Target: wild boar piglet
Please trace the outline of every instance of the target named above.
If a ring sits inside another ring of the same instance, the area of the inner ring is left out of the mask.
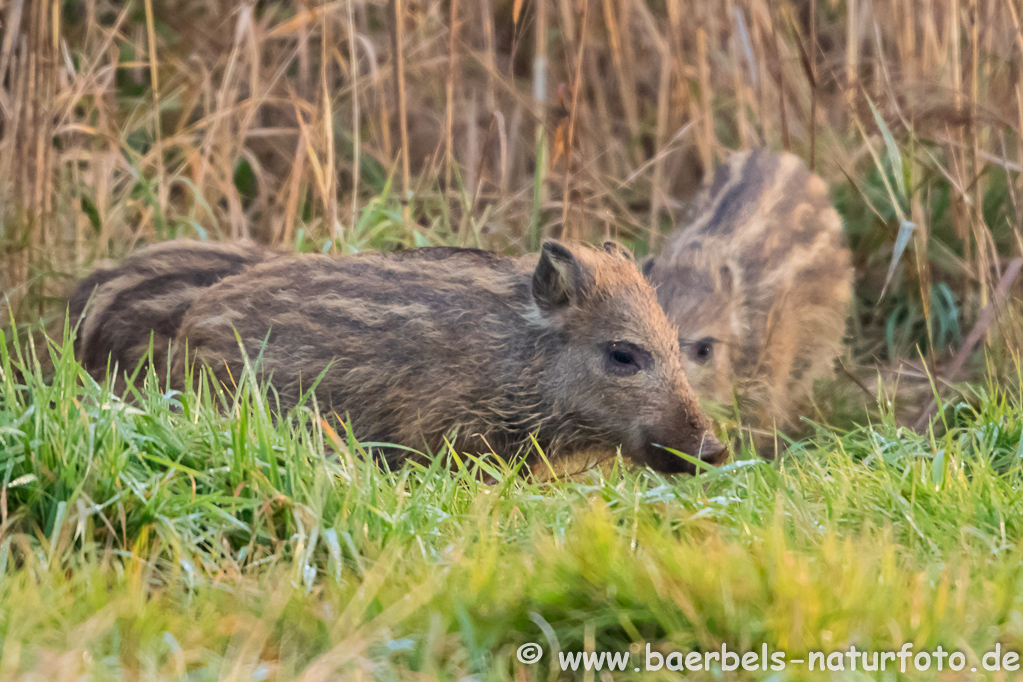
[[[840,218],[828,196],[828,186],[794,155],[757,151],[735,154],[715,171],[693,203],[683,227],[669,237],[662,251],[642,267],[669,319],[678,326],[686,373],[700,398],[730,405],[738,397],[741,421],[771,438],[773,428],[791,427],[808,400],[814,380],[830,374],[834,358],[840,353],[852,288],[851,254],[843,243]]]
[[[718,464],[727,451],[712,434],[686,378],[677,334],[627,250],[609,241],[602,249],[550,241],[536,254],[513,258],[478,250],[440,247],[338,258],[310,255],[262,263],[213,285],[195,298],[176,331],[171,380],[180,385],[195,363],[203,363],[227,385],[241,376],[245,356],[258,361],[257,374],[271,383],[282,408],[292,407],[311,388],[322,412],[349,419],[359,440],[388,443],[436,453],[451,435],[458,451],[495,453],[507,459],[529,450],[533,434],[549,458],[590,447],[622,448],[624,454],[663,472],[690,471],[694,467],[664,448],[674,449]],[[383,450],[393,464],[408,455],[406,449]]]

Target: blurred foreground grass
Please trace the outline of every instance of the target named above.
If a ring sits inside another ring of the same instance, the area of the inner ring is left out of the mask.
[[[991,385],[973,388],[973,405],[947,406],[938,429],[920,437],[884,416],[872,426],[841,433],[822,427],[772,464],[741,454],[732,464],[699,477],[663,478],[648,471],[593,471],[569,482],[536,483],[500,464],[441,458],[428,470],[414,464],[390,473],[360,459],[360,447],[308,410],[275,424],[265,396],[244,379],[237,393],[164,391],[150,376],[127,404],[88,377],[69,356],[55,355],[55,379],[44,383],[30,356],[10,357],[11,339],[0,339],[0,679],[368,679],[546,679],[556,650],[680,650],[785,650],[792,659],[813,650],[893,650],[910,641],[916,650],[961,650],[975,667],[986,650],[1023,648],[1023,515],[1020,392]],[[515,650],[527,641],[540,643],[547,653],[537,666],[518,664]],[[807,677],[805,666],[791,665],[782,678]],[[495,482],[482,484],[476,466],[484,466]]]

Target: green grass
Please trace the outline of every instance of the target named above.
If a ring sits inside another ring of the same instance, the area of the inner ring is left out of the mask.
[[[571,482],[537,483],[502,464],[442,456],[429,468],[411,465],[390,473],[363,459],[361,446],[329,428],[312,409],[298,410],[289,420],[273,421],[267,397],[244,378],[238,391],[165,391],[150,374],[126,403],[94,381],[60,348],[35,349],[54,356],[51,382],[11,338],[0,338],[0,680],[31,674],[60,679],[330,679],[359,674],[365,679],[546,679],[556,651],[633,651],[634,665],[642,665],[647,642],[656,651],[785,650],[791,660],[816,650],[894,650],[911,641],[915,652],[941,647],[969,655],[968,671],[997,642],[1004,649],[1023,649],[1023,514],[1020,392],[992,385],[976,389],[971,403],[946,407],[939,435],[917,436],[888,418],[843,434],[822,427],[773,463],[747,458],[698,477],[665,478],[645,470],[592,471]],[[742,675],[798,680],[812,676],[802,664]],[[545,658],[532,667],[516,662],[516,649],[527,641],[542,644]],[[932,669],[913,679],[941,676]],[[479,466],[494,480],[483,484]]]

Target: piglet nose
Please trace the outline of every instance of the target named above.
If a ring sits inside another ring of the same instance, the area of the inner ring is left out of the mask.
[[[724,462],[728,454],[727,447],[711,434],[707,433],[704,437],[700,445],[698,456],[700,460],[709,464],[716,466]]]

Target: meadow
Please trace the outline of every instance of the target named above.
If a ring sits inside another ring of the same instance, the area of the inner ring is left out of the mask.
[[[433,464],[386,471],[366,459],[364,448],[308,408],[287,421],[274,420],[266,391],[245,376],[235,392],[204,383],[185,393],[165,390],[153,374],[140,376],[127,403],[83,372],[66,345],[48,381],[30,356],[0,358],[0,436],[4,451],[0,554],[0,674],[6,679],[423,679],[554,679],[558,652],[631,652],[630,675],[647,676],[645,646],[655,652],[784,651],[789,659],[807,660],[808,652],[900,650],[962,652],[969,667],[983,671],[982,656],[997,645],[1007,652],[1023,648],[1023,552],[1018,543],[1023,516],[1020,394],[989,385],[974,388],[975,405],[953,404],[940,428],[921,436],[898,424],[883,404],[879,421],[842,433],[822,426],[772,464],[747,452],[703,475],[668,478],[622,465],[540,483],[508,464],[441,452]],[[813,676],[805,665],[790,663],[784,670],[743,674],[798,680]],[[533,666],[517,662],[519,646],[541,644],[546,656]]]
[[[555,0],[265,2],[8,0],[0,5],[0,488],[0,679],[160,679],[217,680],[672,678],[670,652],[786,652],[785,669],[731,670],[722,656],[684,674],[692,678],[809,679],[813,651],[843,663],[840,676],[920,679],[1013,678],[1011,654],[1023,652],[1023,380],[1018,272],[1023,254],[1023,39],[1013,0],[754,0],[675,2]],[[81,370],[60,327],[68,287],[93,265],[167,238],[252,239],[294,250],[342,253],[448,243],[524,253],[546,236],[621,240],[642,257],[674,227],[704,173],[733,148],[791,149],[830,184],[858,271],[846,349],[783,455],[771,462],[740,446],[726,465],[694,476],[664,477],[625,463],[542,482],[513,463],[443,451],[431,463],[388,471],[365,458],[366,448],[311,407],[275,420],[272,396],[247,375],[229,389],[207,382],[178,393],[141,366],[126,397]],[[838,651],[897,652],[909,644],[913,652],[961,652],[964,668],[866,670]],[[626,670],[560,670],[560,655],[582,652],[629,652]],[[530,642],[544,649],[537,663],[522,662]],[[997,646],[1003,671],[984,668]]]

